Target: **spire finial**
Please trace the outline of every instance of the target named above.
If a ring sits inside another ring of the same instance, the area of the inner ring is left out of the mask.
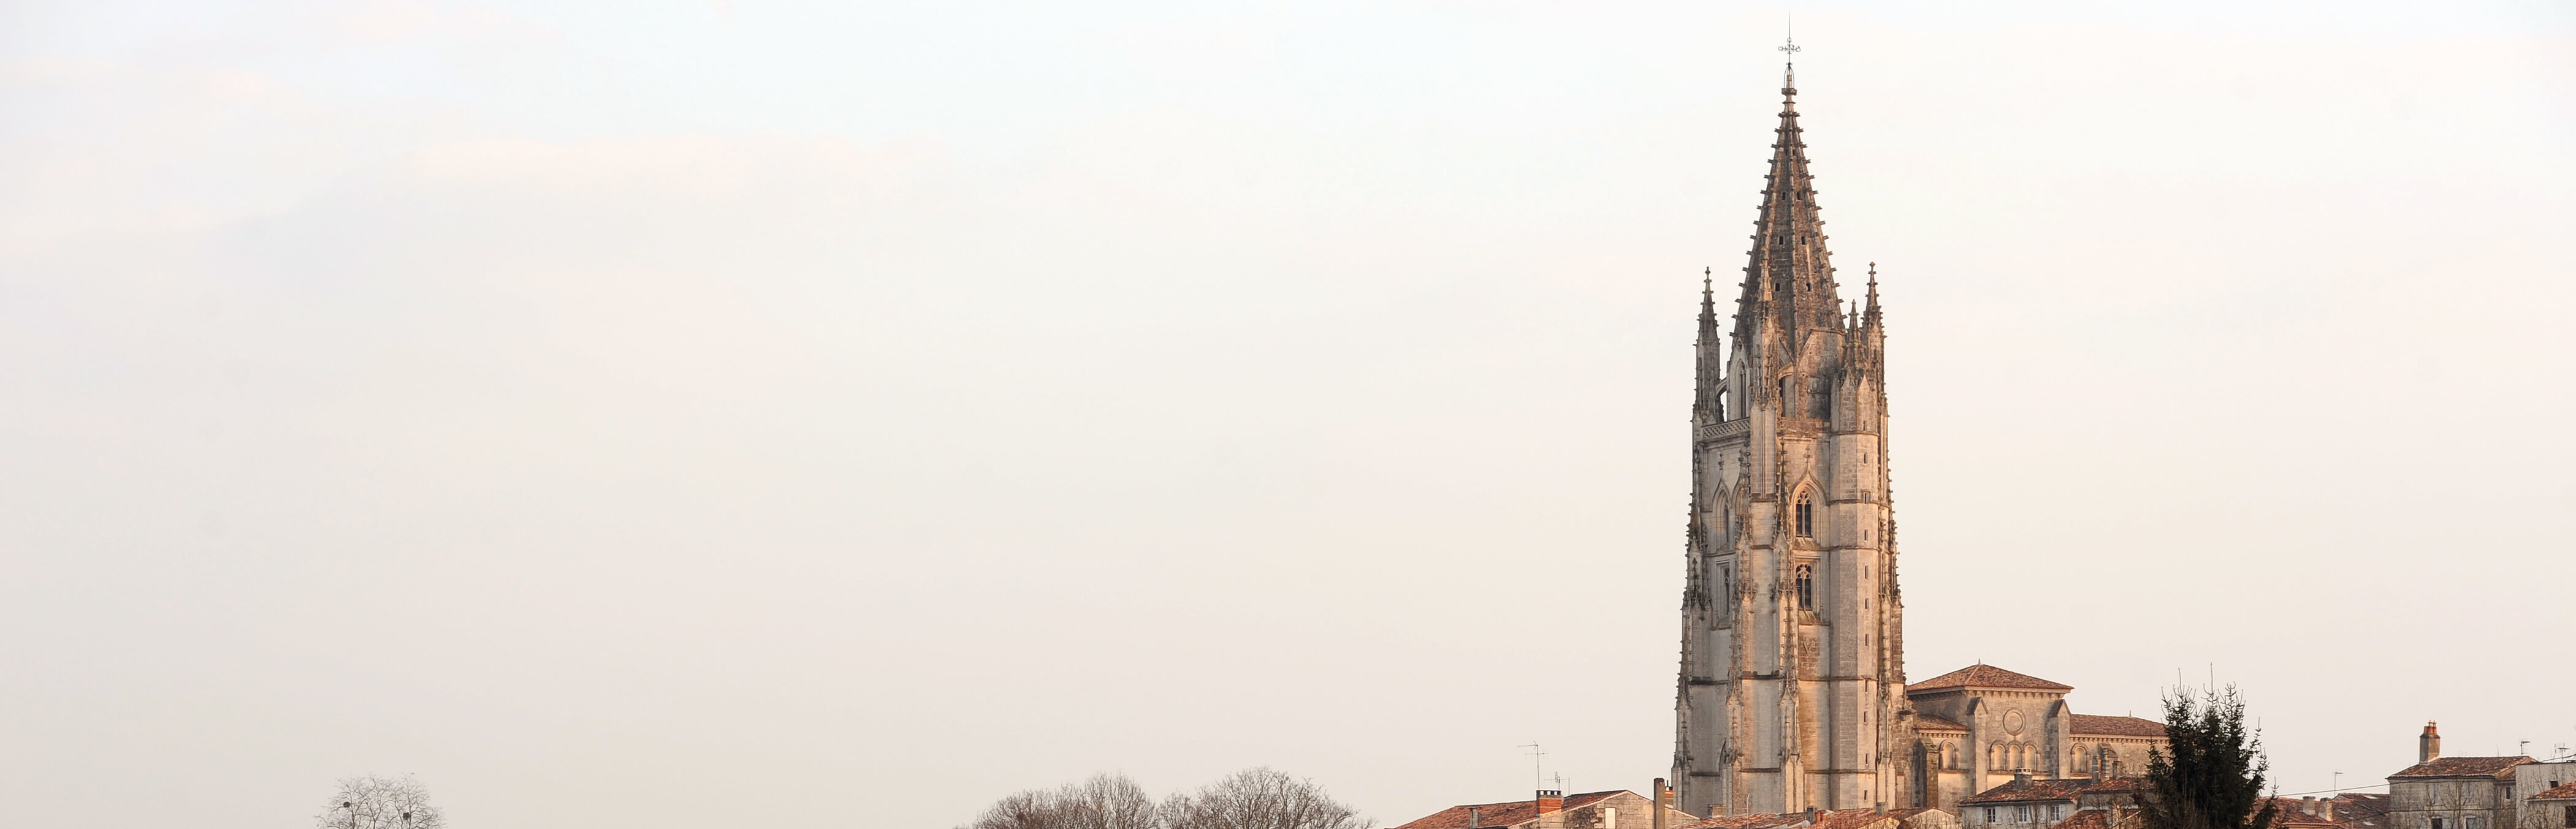
[[[1785,44],[1777,49],[1787,56],[1784,76],[1788,86],[1794,87],[1794,55],[1802,49],[1794,43],[1794,15],[1789,15]]]

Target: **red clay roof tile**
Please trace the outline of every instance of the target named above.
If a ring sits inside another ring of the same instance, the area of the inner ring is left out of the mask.
[[[1907,686],[1907,691],[1912,691],[1959,687],[1980,687],[2058,690],[2072,690],[2072,686],[2057,683],[1988,665],[1979,664]]]
[[[2015,780],[1958,801],[1962,805],[1973,805],[2041,801],[2074,800],[2078,794],[2091,787],[2094,781],[2083,778],[2037,779],[2026,781]]]
[[[2083,809],[2054,825],[2051,829],[2109,829],[2113,824],[2110,811],[2106,809]],[[2139,809],[2125,807],[2120,809],[2118,825],[2128,828],[2136,818]]]
[[[1509,827],[1538,817],[1537,801],[1531,800],[1455,806],[1391,829],[1465,829],[1471,808],[1476,810],[1479,827]],[[1563,808],[1569,810],[1584,807],[1626,792],[1622,789],[1570,795],[1565,798]]]
[[[2510,770],[2514,766],[2536,761],[2526,756],[2505,757],[2446,757],[2415,765],[2389,776],[2391,778],[2448,777],[2482,776],[2508,779],[2512,776]]]
[[[2167,736],[2167,728],[2164,723],[2128,716],[2114,716],[2071,714],[2070,731],[2072,735],[2162,737]]]

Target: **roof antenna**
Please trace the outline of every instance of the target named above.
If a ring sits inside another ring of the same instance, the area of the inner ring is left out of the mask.
[[[1543,786],[1543,776],[1540,770],[1541,757],[1545,754],[1535,740],[1532,744],[1525,744],[1518,747],[1532,748],[1533,764],[1533,789],[1536,790]]]

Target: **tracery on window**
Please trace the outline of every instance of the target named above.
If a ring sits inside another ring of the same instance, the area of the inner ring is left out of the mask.
[[[1796,534],[1800,537],[1813,537],[1813,507],[1811,494],[1801,493],[1794,508]]]
[[[1799,610],[1813,610],[1813,601],[1812,574],[1809,565],[1799,565],[1795,571],[1795,587]]]

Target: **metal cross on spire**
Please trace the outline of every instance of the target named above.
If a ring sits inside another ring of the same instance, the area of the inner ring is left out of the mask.
[[[1778,47],[1778,51],[1784,52],[1788,57],[1788,61],[1793,67],[1795,54],[1802,50],[1794,42],[1794,18],[1790,17],[1788,25],[1786,41],[1783,47]]]

